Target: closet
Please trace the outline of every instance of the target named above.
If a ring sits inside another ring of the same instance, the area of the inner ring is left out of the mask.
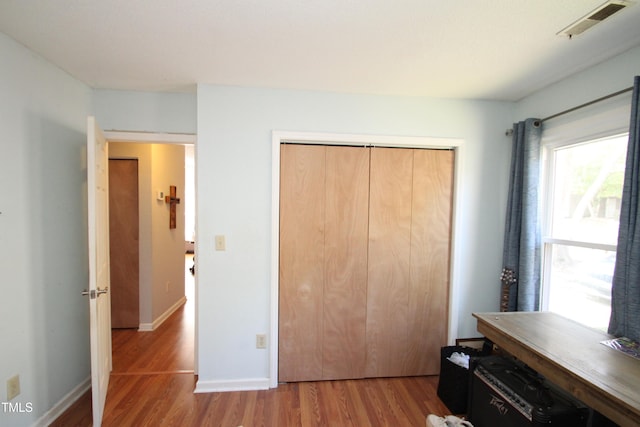
[[[279,339],[279,380],[287,382],[372,377],[426,375],[439,373],[439,350],[447,341],[448,300],[454,151],[446,150],[282,144],[281,149],[280,204]]]

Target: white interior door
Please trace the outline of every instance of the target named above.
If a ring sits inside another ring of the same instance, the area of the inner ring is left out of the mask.
[[[89,264],[89,291],[84,293],[89,296],[90,316],[91,373],[92,381],[93,427],[101,425],[106,398],[110,372],[112,368],[111,341],[110,298],[109,288],[110,280],[109,257],[108,155],[108,144],[96,122],[94,117],[88,117],[87,128],[87,168],[88,208],[88,242]]]

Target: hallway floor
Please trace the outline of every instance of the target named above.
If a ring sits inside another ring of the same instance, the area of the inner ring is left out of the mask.
[[[112,329],[112,342],[113,368],[111,376],[124,374],[145,373],[194,373],[194,278],[188,269],[192,264],[193,255],[188,254],[185,258],[185,295],[187,299],[186,303],[175,312],[157,329],[151,332],[140,332],[136,329]]]

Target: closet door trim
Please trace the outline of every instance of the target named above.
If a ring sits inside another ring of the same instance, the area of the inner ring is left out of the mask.
[[[279,241],[280,229],[279,225],[280,213],[280,145],[286,143],[386,147],[440,149],[455,150],[453,202],[451,238],[451,259],[449,300],[448,337],[450,345],[458,328],[458,310],[457,303],[458,297],[457,288],[458,268],[456,255],[459,247],[456,229],[459,222],[459,210],[456,208],[463,197],[463,190],[460,177],[464,160],[464,140],[455,138],[420,137],[344,134],[278,131],[272,131],[272,201],[270,302],[270,332],[269,388],[277,388],[278,382],[278,343],[279,309]]]

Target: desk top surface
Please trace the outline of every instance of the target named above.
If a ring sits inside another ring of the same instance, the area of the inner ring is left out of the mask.
[[[500,346],[500,341],[493,339],[498,337],[518,344],[531,353],[532,360],[543,358],[560,371],[564,371],[589,384],[600,392],[609,395],[628,410],[638,415],[640,421],[640,360],[601,344],[602,341],[614,338],[608,334],[595,330],[551,312],[504,312],[499,313],[473,313],[478,320],[478,329]],[[547,377],[553,383],[555,379]]]

